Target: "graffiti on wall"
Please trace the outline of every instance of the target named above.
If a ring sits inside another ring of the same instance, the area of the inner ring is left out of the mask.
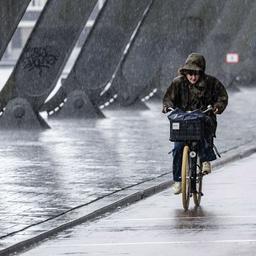
[[[23,60],[23,66],[25,70],[31,71],[33,70],[38,71],[40,77],[41,76],[42,76],[44,70],[48,70],[52,68],[56,63],[59,58],[60,55],[56,49],[50,46],[46,46],[42,47],[34,47],[30,48],[26,51],[25,56]]]

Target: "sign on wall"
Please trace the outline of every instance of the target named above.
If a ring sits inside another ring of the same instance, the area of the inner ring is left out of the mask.
[[[233,53],[234,52],[230,53],[227,53],[226,56],[226,63],[230,64],[234,64],[239,63],[239,54],[237,53]]]

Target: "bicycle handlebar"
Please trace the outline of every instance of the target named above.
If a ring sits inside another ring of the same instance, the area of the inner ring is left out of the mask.
[[[205,113],[206,113],[213,110],[213,109],[212,105],[208,105],[206,110],[200,112]],[[167,108],[168,112],[171,112],[175,110],[174,108],[170,107]]]
[[[213,109],[212,105],[208,105],[206,110],[202,111],[202,113],[206,113],[213,110]]]
[[[168,112],[171,112],[175,110],[171,107],[169,107],[167,108]]]

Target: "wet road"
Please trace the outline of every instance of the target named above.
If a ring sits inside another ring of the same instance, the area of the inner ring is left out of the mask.
[[[160,113],[161,107],[161,102],[149,102],[150,111],[136,111],[127,109],[122,111],[104,110],[107,119],[79,121],[57,121],[49,120],[52,129],[41,132],[18,132],[2,131],[0,135],[0,160],[1,164],[0,173],[0,185],[1,189],[0,196],[0,249],[5,248],[23,239],[36,234],[41,230],[48,230],[51,226],[47,221],[68,210],[119,190],[123,189],[125,197],[125,188],[156,177],[171,171],[171,156],[166,153],[170,150],[170,144],[168,140],[169,126],[166,116]],[[256,90],[243,90],[241,93],[230,94],[230,105],[223,115],[219,119],[218,139],[216,144],[221,152],[255,140],[256,136],[255,130],[256,122],[254,110],[256,109]],[[36,225],[27,232],[23,230],[32,225]],[[14,232],[18,232],[16,237],[10,236]],[[172,178],[169,174],[165,179]],[[46,221],[43,226],[39,224]]]
[[[56,237],[43,243],[36,248],[21,254],[25,256],[40,256],[53,255],[57,256],[72,255],[102,255],[106,256],[123,255],[146,255],[150,256],[157,255],[170,255],[227,256],[256,255],[256,207],[255,200],[256,174],[255,170],[256,160],[256,154],[228,165],[207,176],[204,180],[204,196],[202,200],[202,207],[194,208],[193,203],[187,213],[182,209],[180,196],[173,195],[170,189],[160,193],[131,206],[89,224],[85,224],[60,234]]]

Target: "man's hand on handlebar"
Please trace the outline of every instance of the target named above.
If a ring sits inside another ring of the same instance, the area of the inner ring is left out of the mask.
[[[165,113],[175,110],[171,107],[170,107],[164,106],[162,110],[162,113]]]
[[[207,112],[211,111],[216,115],[219,111],[219,110],[218,106],[216,106],[208,105],[206,110],[204,111],[203,112],[203,113],[207,113]]]
[[[210,111],[211,111],[215,114],[216,114],[220,111],[219,110],[218,106],[214,106],[214,108],[212,105],[208,105],[206,110],[205,110],[201,112],[206,113]],[[162,113],[167,113],[172,111],[175,110],[171,107],[164,106],[162,110]]]
[[[215,107],[213,110],[213,113],[216,115],[218,113],[219,109]]]
[[[164,106],[162,110],[162,113],[166,113],[169,112],[168,107]]]
[[[217,104],[215,104],[213,108],[214,115],[215,114],[219,114],[220,106]]]

